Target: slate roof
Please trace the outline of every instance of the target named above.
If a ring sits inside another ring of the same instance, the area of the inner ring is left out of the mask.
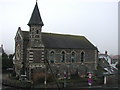
[[[22,35],[24,40],[28,40],[29,38],[29,32],[27,31],[22,31]]]
[[[62,34],[48,33],[42,32],[42,41],[45,47],[48,48],[56,48],[69,49],[67,48],[72,49],[91,49],[94,50],[92,49],[96,50],[97,48],[83,36],[68,35]],[[29,32],[25,31],[22,31],[24,37],[22,38],[29,39]]]
[[[28,24],[29,26],[34,25],[39,25],[43,26],[44,25],[42,20],[41,17],[37,3],[37,1],[32,14]]]

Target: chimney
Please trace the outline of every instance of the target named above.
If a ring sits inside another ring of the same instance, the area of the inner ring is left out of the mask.
[[[105,51],[105,55],[107,55],[107,51]]]
[[[3,44],[1,44],[1,48],[3,49]]]

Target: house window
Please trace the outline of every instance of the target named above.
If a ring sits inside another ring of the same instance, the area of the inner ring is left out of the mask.
[[[61,57],[61,62],[64,63],[65,63],[65,52],[63,50]]]
[[[84,62],[84,52],[81,52],[81,62]]]
[[[54,51],[51,51],[50,54],[50,63],[54,63],[55,62],[54,58],[55,60],[55,55]]]
[[[75,57],[76,59],[75,54],[75,52],[72,52],[71,55],[71,62],[74,63],[75,61]]]

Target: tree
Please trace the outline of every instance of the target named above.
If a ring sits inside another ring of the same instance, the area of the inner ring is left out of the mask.
[[[5,53],[3,53],[2,56],[2,69],[4,70],[8,68],[8,62],[7,64],[8,59],[8,55]]]
[[[8,58],[9,60],[8,59],[9,67],[12,68],[13,66],[13,60],[14,54],[10,54]]]
[[[13,66],[13,54],[10,54],[9,56],[5,53],[3,53],[2,56],[2,70],[6,70],[8,68],[12,68]]]

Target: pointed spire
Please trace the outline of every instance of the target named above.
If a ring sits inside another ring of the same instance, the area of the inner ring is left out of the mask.
[[[44,25],[42,21],[41,17],[38,6],[37,1],[37,0],[36,1],[36,5],[35,6],[32,14],[28,24],[29,26],[34,25],[39,25],[43,26]]]

